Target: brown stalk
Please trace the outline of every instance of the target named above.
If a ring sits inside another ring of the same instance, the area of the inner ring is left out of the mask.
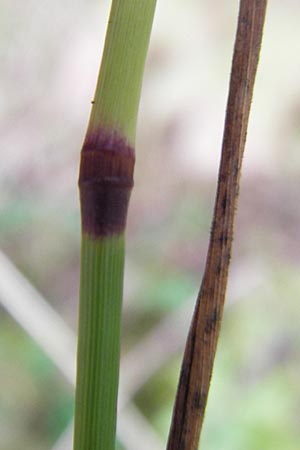
[[[232,246],[235,213],[239,189],[239,183],[253,89],[260,51],[267,0],[241,0],[234,51],[226,115],[222,150],[213,220],[205,270],[192,321],[186,345],[177,392],[167,450],[197,450],[206,406],[223,311]]]

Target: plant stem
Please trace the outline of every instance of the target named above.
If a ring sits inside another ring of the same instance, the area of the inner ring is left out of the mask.
[[[146,54],[157,0],[113,0],[107,29],[105,46],[92,110],[88,130],[92,132],[98,129],[99,123],[104,128],[116,130],[125,137],[130,144],[134,144],[136,125],[136,121]]]
[[[124,264],[123,252],[124,248],[124,240],[123,236],[96,242],[88,236],[84,236],[82,242],[82,277],[80,297],[85,299],[80,305],[80,315],[78,353],[81,357],[77,378],[77,387],[76,444],[79,449],[98,448],[96,443],[101,441],[101,448],[114,448],[114,441],[115,425],[112,419],[115,415],[117,395],[119,360],[120,318],[122,291],[122,276]],[[107,271],[102,269],[106,267],[110,269]]]
[[[115,446],[116,414],[120,352],[120,329],[124,262],[125,230],[128,204],[133,183],[135,130],[142,78],[156,2],[155,0],[113,0],[111,9],[102,61],[88,128],[82,150],[79,181],[82,225],[80,296],[75,415],[74,450],[114,450]]]
[[[234,220],[239,188],[239,182],[252,96],[261,43],[267,0],[241,0],[232,67],[223,141],[221,162],[219,172],[217,192],[210,240],[205,270],[192,321],[185,349],[167,448],[167,450],[196,450],[198,446],[205,410],[223,311],[233,237]]]

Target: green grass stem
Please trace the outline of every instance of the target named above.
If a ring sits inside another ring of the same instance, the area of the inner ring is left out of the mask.
[[[81,155],[79,183],[81,204],[82,234],[79,319],[75,413],[74,450],[115,450],[116,419],[120,352],[120,331],[123,281],[125,229],[128,203],[133,182],[135,129],[144,67],[156,1],[152,0],[113,0],[109,19],[103,56],[89,123]]]
[[[96,241],[88,236],[83,236],[81,254],[81,277],[80,298],[84,299],[80,306],[78,353],[79,357],[77,373],[77,385],[84,387],[77,390],[76,403],[75,432],[74,449],[113,449],[114,445],[116,422],[116,408],[118,385],[120,342],[120,329],[124,260],[124,235]]]
[[[135,137],[137,115],[145,61],[156,4],[156,0],[114,0],[112,4],[101,66],[88,130],[92,131],[100,125],[105,128],[112,128],[119,131],[121,135],[125,136],[128,142],[133,146]]]

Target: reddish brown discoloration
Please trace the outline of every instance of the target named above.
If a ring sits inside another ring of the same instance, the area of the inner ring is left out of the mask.
[[[262,35],[267,0],[241,0],[237,34],[236,37],[226,116],[222,153],[215,207],[205,271],[186,345],[168,442],[167,450],[197,450],[203,421],[221,321],[226,289],[232,244],[235,212],[239,188],[240,173],[251,101]]]
[[[95,238],[102,237],[109,235],[122,233],[125,229],[127,213],[131,190],[133,185],[133,175],[135,158],[134,155],[134,149],[126,143],[125,139],[115,132],[110,133],[100,128],[97,132],[87,134],[81,153],[81,159],[79,181],[81,208],[82,228],[84,232]]]

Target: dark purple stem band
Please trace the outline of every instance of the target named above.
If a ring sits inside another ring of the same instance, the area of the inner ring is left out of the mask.
[[[135,158],[133,148],[127,144],[126,140],[115,132],[110,133],[105,130],[101,129],[93,133],[88,133],[85,140],[81,153],[81,157],[79,181],[82,227],[83,232],[95,238],[107,236],[115,234],[120,234],[125,230],[128,206],[132,187],[133,187],[133,174]]]

